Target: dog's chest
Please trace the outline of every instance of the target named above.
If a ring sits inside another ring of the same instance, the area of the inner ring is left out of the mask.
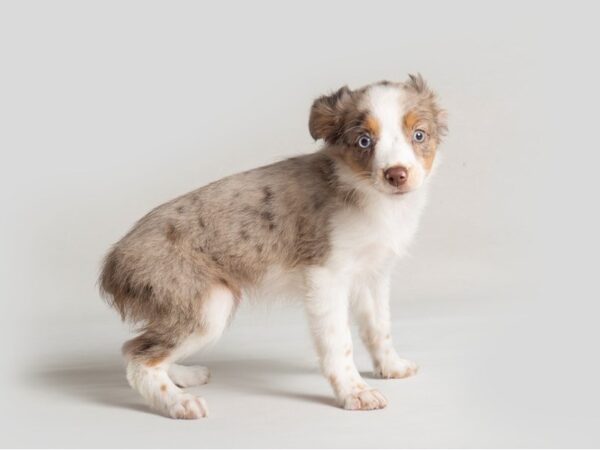
[[[327,259],[321,263],[333,277],[339,276],[342,280],[354,277],[361,277],[369,273],[377,273],[392,263],[395,258],[403,254],[415,233],[424,201],[416,196],[412,200],[400,204],[384,205],[380,208],[360,212],[348,210],[339,212],[332,217],[331,222],[332,231],[329,237],[330,250]],[[287,298],[300,300],[306,293],[306,277],[311,268],[303,266],[288,268],[275,265],[269,268],[257,284],[245,290],[245,296],[249,298],[264,301]]]
[[[406,202],[386,203],[378,204],[375,208],[358,211],[345,211],[338,214],[332,219],[332,228],[330,264],[342,268],[346,266],[348,270],[362,272],[373,270],[378,271],[382,265],[389,264],[394,257],[403,256],[416,231],[424,202],[422,197],[415,197]]]

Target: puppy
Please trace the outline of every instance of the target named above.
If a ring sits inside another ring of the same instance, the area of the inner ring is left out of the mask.
[[[99,281],[102,294],[125,320],[141,325],[140,334],[123,345],[128,382],[156,410],[172,418],[193,419],[207,416],[206,401],[181,389],[206,383],[209,376],[207,368],[182,366],[176,362],[219,338],[241,302],[265,294],[302,296],[324,376],[329,380],[340,406],[350,410],[368,410],[386,407],[386,399],[362,379],[353,361],[353,348],[348,322],[350,312],[359,323],[362,339],[372,357],[375,373],[382,378],[402,378],[416,373],[417,365],[398,356],[391,343],[389,306],[390,276],[395,259],[402,254],[415,233],[424,204],[428,176],[433,168],[437,147],[446,129],[445,114],[421,76],[412,76],[404,83],[382,81],[354,90],[343,87],[333,94],[315,99],[310,112],[309,129],[313,139],[324,141],[321,150],[224,178],[159,206],[146,215],[112,248],[105,259]]]

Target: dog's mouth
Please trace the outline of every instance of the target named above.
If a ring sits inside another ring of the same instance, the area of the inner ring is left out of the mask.
[[[388,193],[393,196],[400,196],[404,195],[409,194],[417,190],[417,188],[397,188]]]
[[[397,190],[383,189],[380,188],[376,190],[378,191],[385,196],[388,196],[392,198],[399,198],[407,195],[412,193],[416,190],[414,189]]]
[[[400,197],[415,191],[415,189],[400,189],[389,186],[379,184],[375,184],[374,187],[378,192],[387,196],[394,197]]]
[[[393,192],[391,195],[394,197],[398,197],[405,196],[407,195],[415,192],[415,190],[404,190],[406,191],[401,191]]]
[[[392,197],[400,197],[414,192],[418,190],[421,185],[414,186],[410,186],[410,187],[406,184],[401,186],[395,187],[378,179],[373,181],[371,185],[377,191],[384,195]]]

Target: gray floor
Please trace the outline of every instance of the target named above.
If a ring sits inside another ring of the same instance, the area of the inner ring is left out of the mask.
[[[531,320],[526,311],[508,300],[518,284],[505,286],[498,277],[473,261],[469,264],[449,264],[445,273],[420,275],[418,264],[402,264],[396,281],[404,278],[405,297],[394,301],[394,335],[401,353],[422,365],[418,376],[402,380],[372,380],[369,361],[362,347],[357,353],[357,364],[371,384],[381,390],[390,402],[385,410],[370,412],[347,412],[334,406],[330,389],[319,373],[299,305],[243,308],[232,327],[214,348],[190,360],[208,365],[213,373],[210,384],[195,390],[206,398],[212,413],[206,421],[176,421],[152,414],[126,383],[118,349],[128,331],[98,300],[93,314],[65,316],[61,324],[39,323],[44,332],[28,338],[36,341],[37,354],[21,355],[19,377],[3,395],[3,445],[17,446],[172,447],[386,447],[587,446],[600,444],[597,409],[587,396],[599,396],[588,389],[592,380],[576,370],[571,358],[544,359],[530,333]],[[464,277],[472,276],[482,282],[468,282]],[[537,323],[537,333],[544,332]]]

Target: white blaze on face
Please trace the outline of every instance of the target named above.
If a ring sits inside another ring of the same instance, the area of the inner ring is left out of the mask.
[[[390,167],[399,166],[405,167],[409,172],[407,187],[411,189],[417,188],[422,182],[424,177],[424,170],[416,156],[413,147],[403,132],[402,125],[405,112],[403,106],[405,100],[403,91],[397,87],[377,85],[370,88],[367,95],[368,108],[379,124],[379,135],[375,147],[374,164],[373,168],[378,177],[383,178],[383,171]]]

